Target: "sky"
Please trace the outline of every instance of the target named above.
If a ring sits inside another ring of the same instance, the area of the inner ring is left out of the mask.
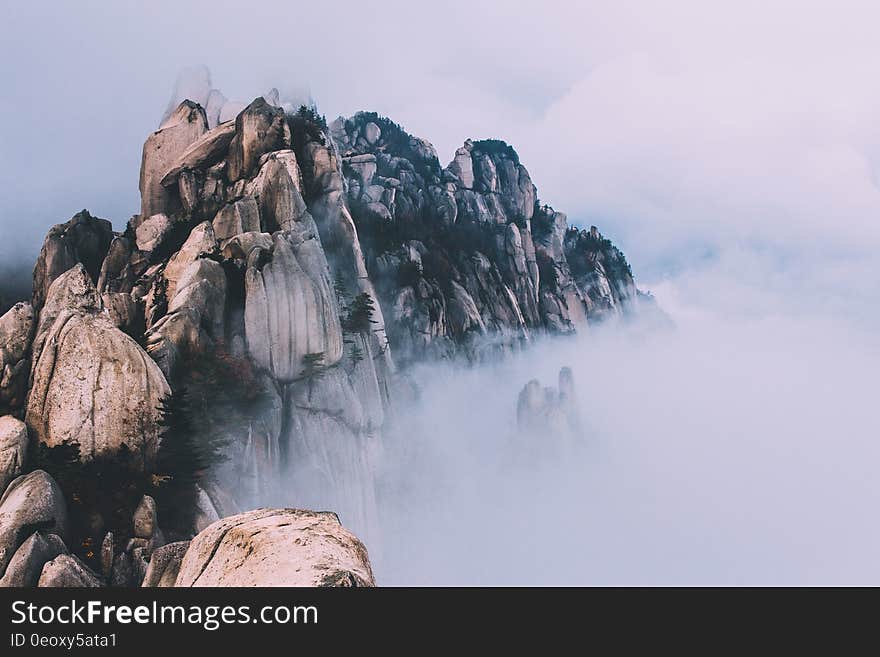
[[[158,124],[180,69],[205,64],[226,96],[247,101],[274,86],[284,92],[307,88],[327,117],[375,109],[433,143],[445,164],[465,138],[502,138],[516,147],[542,198],[582,227],[595,224],[625,252],[641,287],[651,290],[678,327],[674,332],[601,332],[582,337],[575,347],[543,346],[499,369],[424,375],[425,406],[439,411],[412,417],[413,433],[436,468],[389,458],[388,487],[407,487],[419,471],[446,496],[400,498],[387,514],[398,552],[376,557],[387,582],[815,583],[879,582],[880,537],[871,518],[880,500],[880,485],[872,482],[878,424],[871,409],[877,359],[880,223],[880,9],[873,1],[649,1],[376,3],[224,2],[98,2],[13,4],[4,0],[0,55],[0,266],[31,266],[47,228],[85,208],[121,227],[140,205],[137,188],[142,142]],[[474,442],[509,423],[517,389],[534,375],[549,383],[562,364],[574,368],[584,412],[593,418],[590,455],[573,479],[503,470],[496,459],[504,444]],[[468,425],[463,407],[484,390],[484,422]],[[561,549],[567,571],[553,570]]]
[[[316,11],[311,3],[265,1],[248,11],[233,2],[145,2],[5,3],[3,37],[0,41],[0,176],[9,183],[0,189],[0,259],[32,258],[49,226],[85,207],[121,227],[138,208],[137,182],[142,142],[157,125],[179,71],[187,66],[209,65],[215,85],[231,98],[251,99],[275,85],[281,90],[309,88],[324,113],[331,117],[365,108],[382,112],[433,143],[445,163],[465,138],[498,137],[513,143],[531,172],[542,198],[584,225],[596,223],[625,249],[641,278],[656,279],[732,245],[754,245],[807,259],[823,253],[866,254],[879,246],[880,89],[876,83],[880,49],[873,30],[880,12],[871,2],[698,2],[690,0],[559,3],[483,2],[422,3],[390,1],[366,7],[361,3],[336,2],[331,11]]]

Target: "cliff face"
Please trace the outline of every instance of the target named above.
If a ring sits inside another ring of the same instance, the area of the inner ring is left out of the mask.
[[[585,328],[589,322],[626,312],[636,293],[631,271],[622,253],[594,228],[584,232],[568,226],[566,216],[539,202],[535,185],[513,148],[498,140],[466,141],[446,168],[442,168],[431,144],[411,136],[394,123],[373,113],[360,113],[349,119],[338,119],[329,127],[341,155],[347,186],[346,197],[365,248],[367,267],[378,291],[396,358],[401,362],[419,361],[429,356],[449,356],[463,350],[471,356],[526,341],[539,332],[568,333]]]
[[[138,476],[160,474],[169,427],[166,399],[186,390],[189,406],[185,435],[197,435],[227,459],[212,469],[193,466],[198,480],[194,532],[245,507],[271,503],[337,510],[344,523],[376,545],[375,477],[381,457],[383,429],[404,386],[399,367],[433,358],[479,358],[524,344],[540,333],[565,334],[585,329],[590,322],[628,313],[638,294],[626,259],[599,231],[569,228],[565,215],[541,204],[529,174],[513,149],[499,140],[467,141],[444,169],[430,143],[410,135],[390,120],[366,112],[327,124],[312,108],[282,109],[275,93],[255,100],[231,117],[187,98],[169,110],[160,127],[144,143],[140,181],[142,207],[121,232],[85,211],[50,229],[36,266],[31,304],[19,304],[0,320],[0,413],[24,419],[9,430],[6,482],[45,463],[44,448],[75,447],[78,460],[108,463],[122,452]],[[143,581],[152,551],[162,547],[162,507],[149,498],[155,532],[112,536],[110,519],[94,509],[79,510],[70,530],[85,547],[101,544],[101,570],[106,580],[126,583]],[[161,558],[181,558],[186,546],[172,542]],[[1,547],[8,556],[20,547],[17,539]],[[22,434],[31,436],[28,450],[21,448]]]

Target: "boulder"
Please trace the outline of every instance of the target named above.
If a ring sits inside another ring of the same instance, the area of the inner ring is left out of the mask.
[[[256,199],[252,196],[246,196],[223,207],[216,215],[212,222],[215,238],[222,241],[244,233],[260,231],[260,214]]]
[[[92,588],[104,587],[104,583],[101,578],[76,557],[68,554],[62,554],[44,565],[37,584],[38,587]]]
[[[273,239],[271,234],[258,232],[246,232],[234,236],[224,243],[221,253],[225,258],[244,261],[246,262],[250,254],[255,248],[259,248],[265,251],[270,251],[273,244]]]
[[[67,536],[68,526],[68,518],[66,505],[63,494],[55,481],[43,470],[35,470],[14,480],[9,484],[0,500],[0,573],[5,573],[8,564],[19,547],[34,531],[57,534],[62,540]]]
[[[151,326],[146,334],[147,352],[170,380],[182,355],[188,353],[199,353],[211,347],[215,340],[222,339],[224,331],[224,314],[226,306],[227,282],[223,267],[215,260],[200,258],[189,264],[176,282],[175,292],[167,307],[167,313]]]
[[[1,416],[0,421],[0,490],[5,490],[7,485],[14,479],[21,475],[26,457],[28,442],[27,426],[22,422],[11,416]]]
[[[134,512],[132,520],[133,529],[133,533],[136,538],[141,538],[151,540],[158,529],[157,507],[154,499],[148,495],[144,495]]]
[[[159,400],[169,392],[169,386],[157,365],[133,339],[118,329],[102,311],[102,302],[82,265],[72,269],[53,283],[38,327],[33,349],[32,385],[27,401],[26,422],[35,439],[51,447],[63,444],[77,445],[84,460],[100,455],[127,452],[133,467],[148,470],[152,467],[158,445]]]
[[[93,281],[97,282],[103,261],[107,253],[114,235],[110,221],[94,217],[84,209],[66,223],[53,226],[46,236],[34,268],[32,301],[35,310],[39,311],[43,306],[50,286],[54,280],[77,264],[81,263]]]
[[[160,213],[152,216],[140,223],[135,231],[137,248],[141,251],[147,252],[151,252],[157,248],[171,230],[173,226],[173,222],[164,214]]]
[[[302,177],[295,154],[292,150],[282,150],[268,154],[262,159],[259,171],[252,181],[247,184],[245,191],[257,198],[259,205],[259,215],[263,230],[270,233],[279,230],[304,232],[311,228],[311,219],[302,195]]]
[[[24,405],[27,389],[30,366],[29,355],[35,327],[35,313],[30,303],[18,302],[0,318],[0,414],[17,413]]]
[[[196,536],[191,542],[182,561],[176,582],[177,587],[204,586],[375,586],[366,549],[356,537],[343,528],[335,514],[291,509],[259,509],[215,522]]]
[[[230,182],[248,178],[253,174],[260,158],[264,153],[284,149],[289,149],[291,145],[291,136],[283,110],[272,106],[262,97],[258,97],[235,118],[235,133],[231,140],[227,162],[227,177]]]
[[[0,582],[0,587],[36,587],[45,564],[63,554],[69,554],[64,542],[56,534],[37,531],[24,541],[12,557]]]
[[[117,235],[111,241],[108,252],[102,264],[97,286],[100,293],[122,293],[129,294],[148,265],[148,261],[144,254],[139,254],[133,241],[123,235]],[[137,222],[133,219],[129,225],[133,225]]]
[[[251,253],[245,276],[245,326],[248,351],[256,363],[271,372],[278,381],[292,381],[304,372],[304,359],[307,354],[323,354],[323,364],[327,366],[337,363],[342,355],[342,333],[338,314],[336,298],[331,286],[327,262],[317,238],[305,241],[294,249],[282,233],[277,233],[271,251],[255,250]]]
[[[162,213],[170,215],[178,210],[176,195],[162,184],[163,179],[189,147],[207,132],[208,126],[205,111],[199,104],[184,99],[163,123],[159,130],[151,134],[144,143],[140,176],[141,216],[148,217]]]
[[[190,541],[180,541],[163,546],[153,551],[142,583],[142,587],[174,587],[183,558],[189,546]]]
[[[205,221],[195,226],[191,231],[187,239],[181,247],[169,260],[164,270],[164,277],[168,284],[166,291],[167,298],[170,302],[175,296],[178,282],[184,271],[193,263],[205,255],[216,255],[218,251],[218,246],[213,227],[211,222]]]
[[[177,182],[181,172],[188,170],[207,169],[221,160],[228,150],[230,144],[235,133],[235,122],[229,121],[213,128],[191,143],[176,160],[161,180],[162,185],[170,188]]]
[[[102,541],[100,552],[100,559],[102,575],[109,580],[112,576],[113,565],[115,557],[115,550],[116,548],[114,535],[112,532],[108,532]]]

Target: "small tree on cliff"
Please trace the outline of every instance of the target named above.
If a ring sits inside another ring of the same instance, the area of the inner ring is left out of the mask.
[[[211,455],[200,448],[190,417],[190,409],[185,388],[180,387],[161,399],[158,409],[160,413],[161,439],[157,461],[157,473],[154,477],[155,497],[160,511],[163,528],[184,537],[190,533],[194,523],[197,500],[196,485],[211,463]]]
[[[303,358],[303,377],[310,380],[314,379],[318,379],[322,377],[326,368],[325,361],[325,352],[307,353]]]
[[[372,325],[376,323],[373,318],[375,311],[375,306],[372,297],[367,292],[362,292],[356,296],[352,302],[347,308],[346,316],[342,320],[342,327],[345,332],[357,334],[369,333],[372,329]]]

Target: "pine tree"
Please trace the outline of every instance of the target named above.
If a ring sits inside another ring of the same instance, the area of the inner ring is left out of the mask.
[[[352,345],[350,353],[350,360],[353,365],[357,365],[359,362],[363,361],[365,357],[364,352],[360,345],[357,341],[352,341]]]
[[[343,330],[351,333],[369,333],[372,329],[372,325],[376,323],[373,319],[375,308],[372,297],[367,292],[363,292],[356,296],[347,309],[347,315],[342,321],[342,326]]]
[[[157,461],[157,473],[153,480],[157,491],[154,496],[161,511],[163,528],[184,535],[189,535],[193,524],[197,500],[196,485],[210,462],[198,447],[195,432],[190,419],[190,409],[185,388],[180,387],[161,399],[159,409],[160,413],[161,439]]]
[[[308,353],[303,358],[303,377],[307,379],[318,379],[323,376],[325,368],[325,356],[324,352],[318,352],[314,353]]]
[[[340,309],[346,306],[348,296],[347,287],[341,271],[337,271],[334,278],[333,286]]]

